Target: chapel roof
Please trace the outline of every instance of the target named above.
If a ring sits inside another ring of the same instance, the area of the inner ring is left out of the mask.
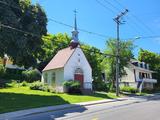
[[[71,47],[66,47],[68,48],[65,48],[59,51],[58,52],[52,59],[48,64],[43,70],[44,71],[50,70],[54,69],[63,68],[69,59],[72,55],[74,53],[75,49],[71,49]]]

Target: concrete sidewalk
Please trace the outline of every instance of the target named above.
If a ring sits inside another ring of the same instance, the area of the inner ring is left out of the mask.
[[[106,99],[97,101],[85,102],[77,103],[73,104],[69,104],[59,105],[46,107],[36,108],[31,109],[23,110],[12,112],[0,114],[0,120],[6,120],[17,117],[25,116],[35,114],[43,113],[47,112],[56,111],[67,109],[69,109],[77,107],[82,107],[83,105],[83,107],[91,105],[101,104],[106,103],[120,101],[128,100],[128,98],[119,98],[115,99]]]

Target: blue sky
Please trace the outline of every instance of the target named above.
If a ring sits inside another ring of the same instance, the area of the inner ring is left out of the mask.
[[[44,9],[48,17],[48,18],[52,18],[58,21],[71,25],[73,25],[74,16],[73,9],[77,9],[78,12],[77,17],[78,28],[87,30],[88,31],[94,32],[108,36],[108,37],[102,37],[87,33],[79,31],[79,37],[80,41],[96,47],[102,50],[106,49],[105,48],[105,41],[110,37],[115,38],[116,36],[116,24],[113,20],[116,16],[118,14],[126,8],[129,10],[129,11],[125,17],[123,17],[123,21],[127,21],[122,25],[120,27],[120,38],[122,39],[133,38],[141,36],[160,36],[160,11],[159,7],[160,3],[160,0],[99,0],[105,7],[101,6],[96,0],[32,0],[33,3],[38,2]],[[160,37],[154,38],[142,38],[135,41],[135,45],[138,47],[134,51],[135,56],[137,56],[139,47],[140,48],[146,49],[154,52],[159,53],[160,41]],[[60,33],[68,33],[71,37],[71,28],[58,24],[52,21],[48,21],[48,32],[53,34]],[[112,5],[107,2],[105,1],[109,1]]]

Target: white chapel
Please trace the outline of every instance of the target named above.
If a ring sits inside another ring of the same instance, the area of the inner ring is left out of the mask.
[[[59,51],[58,52],[47,65],[43,70],[42,74],[42,78],[41,81],[55,87],[56,89],[56,91],[63,92],[63,82],[65,81],[72,80],[76,80],[80,82],[81,84],[81,88],[85,90],[92,90],[92,69],[81,48],[80,47],[78,36],[78,32],[79,34],[77,27],[76,16],[75,14],[74,27],[72,33],[72,39],[70,45],[66,48],[63,49]]]

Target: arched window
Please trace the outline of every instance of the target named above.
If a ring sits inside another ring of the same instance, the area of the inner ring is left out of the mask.
[[[75,71],[75,74],[83,74],[83,72],[81,68],[77,68]]]

